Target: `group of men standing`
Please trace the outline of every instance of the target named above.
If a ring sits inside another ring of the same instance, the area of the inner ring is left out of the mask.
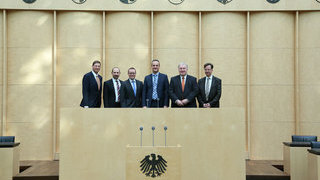
[[[98,74],[101,67],[100,61],[94,61],[92,65],[92,71],[84,75],[82,82],[82,91],[83,97],[80,106],[86,108],[101,108],[101,95],[103,90],[103,103],[105,108],[128,107],[149,107],[153,108],[162,107],[169,107],[169,99],[171,99],[171,108],[197,107],[196,98],[200,107],[207,108],[218,108],[221,95],[221,80],[218,78],[212,75],[213,69],[213,65],[207,62],[204,66],[205,76],[197,82],[196,78],[187,74],[188,70],[188,65],[184,63],[180,63],[178,66],[179,75],[172,77],[169,84],[167,75],[159,72],[160,68],[160,61],[155,59],[151,63],[152,73],[146,76],[143,83],[136,79],[136,69],[132,67],[128,69],[128,80],[122,81],[119,79],[120,75],[120,70],[117,66],[112,69],[112,78],[109,80],[104,82],[102,88],[102,77]]]

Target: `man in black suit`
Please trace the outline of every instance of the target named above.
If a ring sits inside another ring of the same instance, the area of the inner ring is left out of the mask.
[[[100,70],[101,65],[100,61],[94,61],[92,64],[92,71],[87,73],[83,76],[82,85],[82,92],[83,98],[81,102],[80,106],[86,108],[100,108],[101,106],[101,96],[102,82],[102,78],[98,73]]]
[[[123,82],[121,87],[120,94],[120,101],[121,107],[142,107],[142,97],[143,83],[140,81],[135,79],[136,75],[136,69],[132,67],[128,69],[128,74],[129,78],[128,80]]]
[[[160,67],[160,63],[158,59],[153,59],[151,64],[152,70],[152,74],[146,76],[144,80],[144,83],[142,97],[142,106],[145,107],[154,107],[152,108],[159,107],[165,107],[165,108],[169,106],[169,101],[168,92],[169,84],[167,75],[159,72]]]
[[[112,108],[121,107],[120,102],[120,90],[122,83],[122,82],[119,78],[120,74],[120,70],[118,67],[114,67],[111,73],[113,77],[109,80],[104,82],[103,91],[103,95],[104,107],[107,108]]]
[[[220,105],[219,102],[221,95],[221,79],[218,78],[213,76],[212,74],[213,70],[213,64],[209,63],[207,63],[204,65],[205,75],[207,75],[203,78],[199,80],[198,84],[200,91],[200,92],[197,99],[198,99],[199,105],[200,107],[209,108],[219,108]]]
[[[176,107],[182,107],[180,108],[187,107],[197,107],[196,101],[195,98],[198,94],[199,90],[198,91],[197,79],[191,75],[187,75],[188,67],[188,65],[184,63],[180,63],[178,66],[179,75],[176,76],[171,78],[170,83],[169,89],[169,93],[171,100],[171,107],[175,108]]]

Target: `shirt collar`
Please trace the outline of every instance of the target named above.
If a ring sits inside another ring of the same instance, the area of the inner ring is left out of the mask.
[[[120,80],[118,79],[116,79],[112,78],[115,83],[117,80],[120,82]]]
[[[208,78],[212,79],[213,75],[212,75],[208,77],[206,75],[206,80]]]
[[[96,77],[99,75],[97,74],[93,71],[92,72],[95,78]]]
[[[182,78],[183,77],[184,77],[185,80],[187,78],[187,74],[184,76],[183,76],[180,75],[181,80]]]
[[[153,76],[158,76],[159,74],[159,72],[158,72],[155,74],[152,73]]]
[[[135,79],[131,80],[130,78],[129,80],[131,83],[137,81]]]

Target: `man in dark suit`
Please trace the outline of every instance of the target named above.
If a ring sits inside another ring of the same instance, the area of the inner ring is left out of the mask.
[[[199,90],[198,91],[197,79],[191,75],[187,75],[188,67],[188,65],[184,63],[180,63],[178,66],[179,75],[176,76],[171,78],[170,82],[169,91],[169,95],[171,99],[171,107],[175,108],[176,107],[182,107],[180,108],[187,107],[197,107],[196,101],[195,98],[198,94]]]
[[[114,67],[111,73],[113,78],[112,78],[109,80],[104,82],[103,91],[103,95],[104,107],[107,108],[112,108],[121,107],[120,102],[120,90],[122,83],[122,82],[119,78],[120,74],[120,70],[118,67]]]
[[[169,84],[167,75],[159,72],[160,67],[160,63],[159,60],[155,59],[156,60],[153,60],[151,64],[152,70],[152,74],[146,76],[144,80],[144,83],[142,97],[142,106],[145,107],[168,107],[169,105],[169,101],[168,92]]]
[[[121,107],[142,107],[142,97],[143,83],[140,81],[135,79],[136,75],[136,69],[132,67],[128,69],[128,74],[129,78],[128,80],[123,82],[121,87],[120,94],[120,101]]]
[[[82,92],[83,98],[81,102],[80,106],[86,108],[100,108],[101,106],[101,96],[102,82],[102,78],[98,73],[100,70],[101,65],[100,61],[94,61],[92,64],[92,70],[93,71],[89,72],[83,76],[82,85]]]
[[[199,80],[198,84],[200,91],[200,92],[197,99],[198,99],[199,105],[200,107],[209,108],[219,108],[220,105],[219,102],[221,95],[221,79],[218,78],[213,76],[212,74],[213,70],[213,64],[209,63],[207,63],[204,65],[205,75],[207,75],[203,78]]]

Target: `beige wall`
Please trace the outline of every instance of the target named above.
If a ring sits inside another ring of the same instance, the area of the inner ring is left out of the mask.
[[[93,61],[102,59],[102,13],[96,12],[57,12],[57,71],[56,75],[57,79],[57,114],[60,114],[60,108],[67,107],[79,107],[82,96],[82,78],[85,73],[89,72]],[[57,124],[57,139],[59,139],[59,117],[58,115]],[[55,150],[59,151],[59,142]],[[101,69],[103,72],[103,67]]]
[[[53,16],[51,12],[11,11],[7,14],[8,27],[8,48],[7,87],[7,130],[6,135],[16,135],[18,141],[21,141],[21,159],[46,159],[52,155],[53,138],[52,117],[52,76],[53,78],[52,70]]]
[[[299,29],[299,68],[300,98],[299,96],[300,104],[300,127],[301,133],[306,134],[312,134],[320,136],[320,115],[319,111],[320,103],[320,76],[319,72],[320,62],[320,44],[319,46],[320,38],[320,24],[319,20],[320,16],[320,12],[304,12],[300,14]]]
[[[1,136],[3,132],[4,133],[2,129],[3,128],[2,123],[3,123],[2,110],[2,98],[3,82],[3,57],[4,53],[3,51],[4,47],[3,32],[3,15],[3,11],[1,11],[0,14],[0,103],[0,111],[1,115],[0,120],[1,118],[0,125],[0,134]]]
[[[106,68],[106,80],[111,78],[111,69],[114,67],[119,67],[122,73],[120,79],[124,80],[128,79],[127,70],[131,67],[135,67],[137,72],[136,78],[143,81],[145,75],[150,73],[151,45],[151,17],[150,13],[144,12],[106,12],[106,32],[105,36],[106,40],[106,63],[104,67]]]
[[[132,66],[137,67],[137,78],[143,80],[144,76],[150,73],[150,61],[153,56],[161,61],[161,71],[170,77],[177,74],[177,64],[182,61],[189,64],[189,73],[200,79],[203,75],[203,64],[210,61],[215,65],[214,74],[223,80],[221,107],[240,107],[246,110],[247,151],[250,159],[282,159],[281,146],[282,141],[289,141],[292,134],[304,134],[319,135],[320,120],[318,111],[320,87],[319,66],[319,47],[320,35],[319,12],[282,12],[141,12],[49,11],[19,11],[6,10],[6,23],[2,22],[4,10],[0,12],[0,92],[7,89],[6,97],[7,101],[1,101],[0,107],[5,107],[3,122],[6,126],[6,135],[16,135],[21,142],[21,159],[53,159],[53,152],[59,152],[59,120],[60,108],[69,107],[79,107],[82,96],[81,91],[81,81],[84,74],[90,71],[92,61],[98,59],[102,61],[101,73],[105,81],[111,77],[110,72],[112,67],[119,66],[122,72],[121,80],[127,79],[127,69]],[[7,30],[7,45],[5,45],[3,28]],[[8,52],[7,58],[3,60],[4,54],[3,49]],[[7,67],[2,67],[5,60],[9,61]],[[3,78],[2,71],[7,71]]]
[[[281,142],[289,140],[290,135],[295,133],[294,128],[294,123],[295,119],[294,114],[294,26],[295,14],[290,12],[266,12],[264,13],[252,13],[250,31],[250,55],[251,61],[250,65],[251,117],[251,140],[251,154],[254,159],[281,159],[283,153],[279,150],[282,146]],[[266,153],[261,154],[262,150]]]
[[[188,64],[189,68],[189,74],[197,77],[198,71],[198,17],[198,13],[192,13],[162,12],[158,12],[154,14],[154,58],[160,60],[161,64],[161,72],[167,74],[169,78],[178,74],[178,70],[177,66],[180,62],[184,62]]]
[[[277,10],[281,11],[286,10],[286,11],[305,10],[320,10],[319,3],[315,0],[282,0],[275,4],[268,3],[266,0],[235,0],[225,5],[221,3],[216,0],[202,0],[192,1],[184,0],[184,2],[178,5],[173,5],[167,0],[138,0],[134,3],[129,5],[120,2],[120,0],[88,0],[83,4],[80,5],[72,2],[73,1],[59,0],[50,1],[38,0],[32,4],[28,4],[23,2],[22,0],[18,1],[8,0],[1,0],[0,8],[9,9],[27,9],[32,10],[36,9],[47,10],[70,10],[95,11],[93,10],[102,11],[271,11]]]

